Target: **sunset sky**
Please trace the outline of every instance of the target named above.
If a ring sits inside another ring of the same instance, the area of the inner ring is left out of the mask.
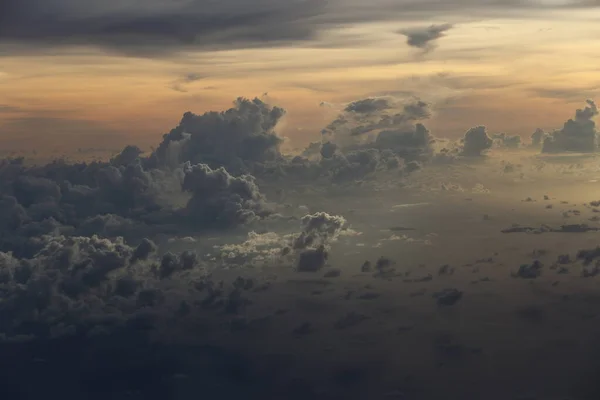
[[[587,99],[600,94],[600,1],[450,0],[328,0],[104,0],[11,0],[0,5],[0,149],[6,151],[70,152],[78,148],[106,148],[112,151],[130,142],[148,148],[177,123],[185,111],[201,112],[226,109],[237,96],[263,96],[267,102],[287,108],[289,114],[279,132],[291,139],[288,145],[300,147],[320,138],[319,129],[335,116],[339,105],[365,97],[382,95],[415,96],[432,103],[437,114],[426,124],[436,136],[456,138],[473,125],[486,125],[491,132],[502,131],[527,137],[537,128],[556,129]]]

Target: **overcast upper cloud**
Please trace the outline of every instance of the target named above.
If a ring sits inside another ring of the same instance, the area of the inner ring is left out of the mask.
[[[77,1],[71,0],[9,0],[0,3],[0,44],[6,46],[4,53],[9,55],[12,51],[35,50],[38,45],[94,45],[128,54],[145,55],[168,53],[191,48],[215,49],[273,45],[313,40],[320,31],[338,24],[396,20],[419,20],[444,17],[472,17],[476,14],[495,16],[524,9],[536,9],[579,6],[581,2],[517,0],[492,0],[488,1],[460,0],[443,1],[435,0],[377,0],[377,4],[367,4],[354,0],[219,0],[181,0],[177,1],[157,0],[146,1],[136,0]]]

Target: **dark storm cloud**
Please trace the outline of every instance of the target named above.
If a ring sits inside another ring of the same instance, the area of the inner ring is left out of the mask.
[[[420,49],[432,49],[433,45],[433,42],[445,36],[445,32],[449,31],[454,26],[451,24],[443,24],[439,25],[431,25],[428,27],[422,27],[403,30],[398,31],[399,34],[406,36],[408,45]]]
[[[574,119],[569,119],[564,125],[562,129],[554,131],[543,140],[542,153],[578,152],[594,152],[598,150],[598,133],[596,129],[595,123],[592,119],[597,116],[599,112],[596,104],[591,100],[587,100],[587,105],[585,108],[576,110]]]
[[[380,21],[428,19],[441,16],[470,18],[474,15],[499,16],[519,10],[559,7],[543,6],[533,1],[499,0],[484,2],[473,0],[456,0],[447,2],[406,0],[368,5],[363,2],[340,0],[325,1],[317,0],[254,0],[250,1],[232,0],[213,1],[207,0],[166,1],[160,0],[123,2],[116,0],[97,1],[49,0],[22,0],[0,2],[0,37],[8,55],[20,51],[37,51],[44,48],[68,45],[93,45],[133,55],[157,55],[193,48],[215,49],[266,46],[311,40],[322,30],[342,24]],[[412,33],[414,45],[433,40],[439,29],[420,36]]]

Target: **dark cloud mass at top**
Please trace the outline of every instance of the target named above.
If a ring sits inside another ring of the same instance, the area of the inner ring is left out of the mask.
[[[405,0],[378,4],[372,7],[360,2],[340,0],[292,0],[288,1],[270,0],[224,0],[220,1],[204,0],[171,1],[161,0],[123,2],[116,0],[98,2],[87,0],[77,2],[69,0],[10,0],[0,3],[0,44],[26,46],[21,48],[8,47],[5,51],[36,51],[40,46],[51,47],[70,45],[93,45],[127,54],[152,56],[192,48],[215,49],[265,46],[313,40],[321,30],[341,24],[392,20],[415,19],[427,20],[432,16],[461,16],[470,18],[474,14],[501,15],[503,11],[519,8],[558,8],[566,5],[546,5],[533,1],[498,0],[494,1],[456,0],[446,2]],[[406,31],[410,46],[422,47],[439,37],[448,26],[436,25],[426,29]]]

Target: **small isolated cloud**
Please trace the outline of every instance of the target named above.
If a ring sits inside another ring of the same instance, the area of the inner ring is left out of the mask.
[[[205,77],[201,75],[196,73],[188,73],[183,76],[175,81],[170,85],[171,89],[180,92],[188,92],[186,85],[190,83],[198,81]]]
[[[409,46],[428,51],[433,50],[433,42],[445,36],[445,32],[446,32],[453,28],[453,24],[440,24],[438,25],[431,25],[428,27],[421,27],[402,30],[398,31],[399,34],[406,36],[407,40],[406,42]]]

